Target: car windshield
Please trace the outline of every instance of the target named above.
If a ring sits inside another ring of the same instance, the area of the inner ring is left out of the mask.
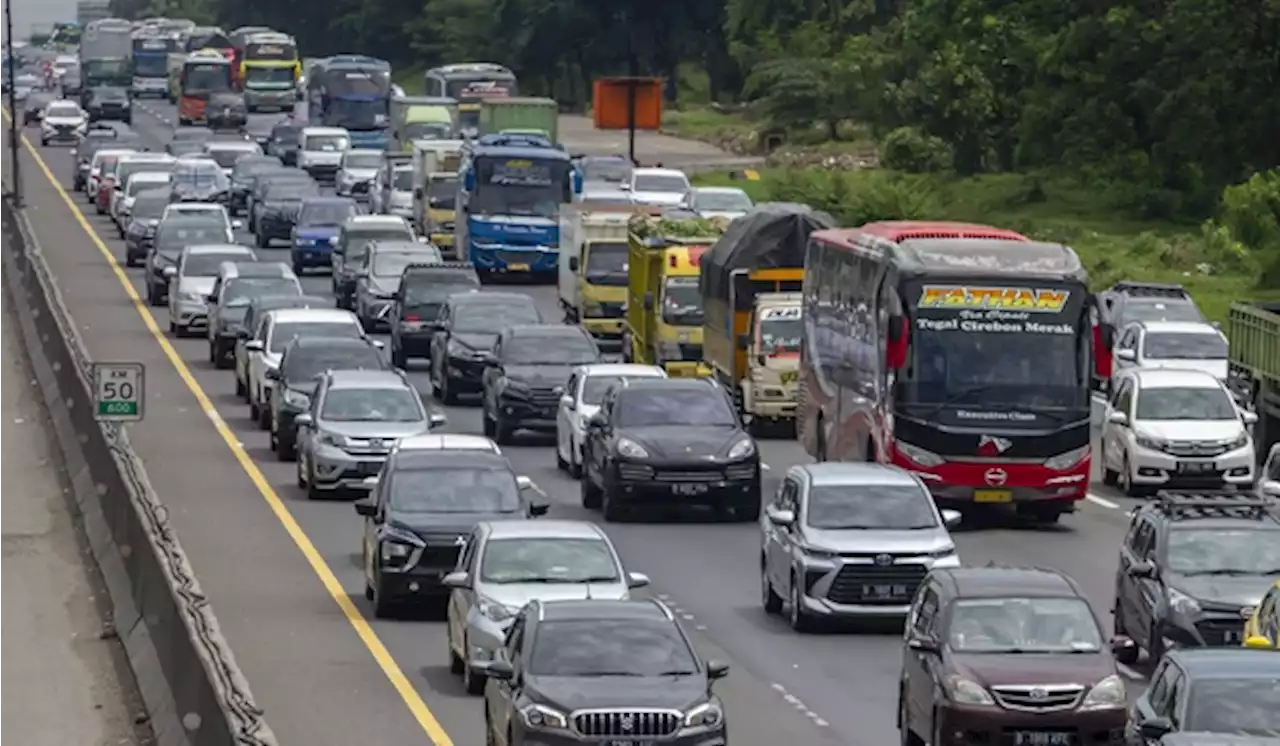
[[[126,196],[135,196],[140,192],[162,188],[168,185],[170,178],[169,173],[144,172],[146,175],[144,179],[141,174],[135,174],[129,180],[126,190]]]
[[[1150,332],[1145,336],[1143,353],[1145,358],[1154,360],[1167,359],[1223,360],[1228,356],[1228,343],[1221,335],[1214,333],[1190,333]]]
[[[368,170],[377,169],[381,163],[382,155],[380,151],[367,152],[359,151],[348,151],[344,156],[342,163],[343,167],[349,169],[364,169]]]
[[[175,189],[187,188],[198,190],[224,191],[229,188],[229,181],[219,166],[214,163],[197,163],[180,164],[173,170],[172,179]]]
[[[601,241],[589,244],[584,275],[588,283],[599,285],[626,287],[628,280],[628,245],[624,242]]]
[[[1122,313],[1121,326],[1138,321],[1198,322],[1203,320],[1202,314],[1194,304],[1186,301],[1176,302],[1130,299],[1124,305]]]
[[[700,192],[695,195],[695,208],[700,211],[716,211],[733,212],[748,211],[753,205],[751,200],[744,192],[720,192]]]
[[[415,422],[424,420],[426,416],[419,397],[415,392],[407,388],[378,387],[365,389],[355,388],[345,388],[331,389],[326,395],[321,415],[324,420],[338,422]]]
[[[297,221],[299,226],[340,228],[349,217],[358,214],[354,201],[325,201],[304,203]]]
[[[429,469],[399,469],[392,472],[390,505],[393,511],[411,513],[516,513],[523,509],[515,476],[509,469],[480,466],[456,467],[436,466]]]
[[[552,334],[525,334],[516,336],[508,340],[503,347],[502,356],[505,363],[517,365],[574,365],[594,362],[599,356],[589,340],[581,334],[565,333]]]
[[[295,348],[288,353],[282,367],[283,376],[291,382],[308,381],[327,370],[350,370],[359,369],[380,370],[385,368],[377,349],[367,344],[350,344],[331,340],[325,345],[309,345]]]
[[[278,324],[273,331],[270,352],[280,354],[295,336],[349,337],[360,337],[360,328],[353,322],[287,322]]]
[[[952,606],[948,645],[955,651],[966,653],[1093,653],[1101,650],[1103,641],[1100,630],[1089,606],[1082,598],[989,598],[957,600]]]
[[[346,263],[355,263],[364,259],[368,251],[369,243],[376,241],[413,241],[414,237],[411,230],[406,227],[401,228],[361,229],[353,229],[347,233],[347,248],[345,259]]]
[[[428,203],[430,208],[442,210],[451,210],[455,209],[458,186],[456,179],[433,179],[428,181],[427,190]],[[412,171],[410,171],[410,184],[409,188],[413,188],[411,179]],[[397,189],[400,189],[399,181],[397,181]]]
[[[587,377],[583,385],[582,400],[583,404],[598,406],[603,400],[604,395],[612,388],[620,383],[628,381],[657,378],[659,376],[629,376],[607,375],[596,375]]]
[[[318,195],[320,191],[319,186],[316,182],[297,180],[299,181],[286,181],[269,185],[265,191],[263,197],[264,201],[288,201],[297,202],[308,196]]]
[[[698,664],[688,643],[675,625],[667,620],[590,620],[545,621],[538,626],[528,672],[536,676],[575,677],[635,676],[646,677],[692,675],[698,673]]]
[[[451,295],[480,289],[480,284],[478,278],[462,275],[448,277],[447,279],[425,278],[408,282],[403,285],[404,305],[413,307],[432,306],[426,318],[434,318],[443,302]]]
[[[169,203],[169,195],[167,190],[159,191],[153,189],[139,194],[130,213],[134,219],[155,220],[161,216]]]
[[[393,171],[392,188],[396,191],[400,191],[407,192],[413,190],[413,172],[411,168],[398,168]]]
[[[208,149],[207,151],[210,157],[222,168],[233,168],[238,160],[243,157],[257,153],[257,149],[241,149],[219,148],[217,149]]]
[[[453,331],[462,333],[483,334],[496,334],[509,326],[528,323],[536,323],[539,319],[538,313],[531,303],[524,304],[511,302],[504,304],[495,303],[485,298],[486,302],[458,304],[454,309],[452,316],[454,320]]]
[[[1198,732],[1249,735],[1263,737],[1280,737],[1280,676],[1273,674],[1265,677],[1211,678],[1193,681],[1190,687],[1188,712],[1182,730]]]
[[[170,154],[176,157],[187,155],[201,154],[203,151],[203,143],[195,141],[173,141],[168,144],[167,149]]]
[[[665,323],[681,326],[701,326],[703,322],[703,302],[699,287],[699,276],[691,277],[671,277],[666,280],[662,300],[662,316]]]
[[[45,114],[46,117],[77,118],[81,116],[80,109],[76,104],[67,102],[54,102],[49,104]]]
[[[349,139],[343,135],[310,135],[306,137],[304,150],[311,151],[326,151],[330,152],[346,150],[349,146]]]
[[[811,487],[802,515],[805,525],[818,529],[917,530],[935,528],[938,524],[929,493],[922,488],[914,485],[849,484],[845,485],[818,484]]]
[[[104,156],[100,158],[99,167],[100,174],[104,177],[113,177],[117,170],[121,156]]]
[[[230,261],[244,261],[250,258],[243,252],[225,253],[197,253],[189,254],[184,262],[183,271],[184,276],[191,277],[217,277],[222,263]]]
[[[606,542],[598,539],[550,538],[493,539],[486,544],[481,566],[482,581],[493,583],[520,583],[541,582],[552,583],[619,582],[620,574],[614,556]]]
[[[438,259],[427,252],[397,253],[379,252],[374,257],[372,269],[372,275],[376,277],[394,277],[399,278],[403,273],[405,268],[412,264],[426,262]]]
[[[647,174],[637,174],[635,178],[634,190],[638,192],[683,193],[689,191],[689,184],[684,178],[673,175]]]
[[[1237,411],[1229,396],[1220,388],[1189,387],[1185,388],[1150,388],[1141,390],[1138,394],[1135,421],[1153,420],[1229,420],[1238,418]]]
[[[232,179],[237,182],[247,182],[253,177],[261,173],[285,171],[284,167],[279,160],[272,157],[260,156],[262,157],[249,157],[237,162],[233,170]]]
[[[800,353],[803,327],[799,308],[793,309],[771,309],[762,319],[760,325],[760,353],[769,356]]]
[[[589,158],[583,160],[580,166],[584,181],[620,184],[626,181],[630,176],[633,170],[632,164],[623,158]]]
[[[170,224],[166,220],[160,227],[155,240],[155,247],[158,252],[175,257],[187,246],[197,244],[217,243],[225,241],[227,237],[225,227],[212,225],[204,221],[185,221],[181,224]]]
[[[1262,529],[1192,528],[1178,528],[1170,532],[1167,550],[1169,571],[1185,575],[1256,575],[1280,577],[1280,531]],[[1268,582],[1262,582],[1259,587],[1264,587]]]
[[[278,127],[273,130],[271,136],[273,140],[283,145],[294,145],[298,143],[300,139],[300,130],[294,126]]]
[[[231,307],[244,307],[249,305],[256,297],[288,295],[299,296],[303,294],[297,281],[291,278],[279,277],[243,277],[230,280],[224,292],[224,305]]]
[[[700,387],[696,389],[660,391],[634,391],[623,394],[615,405],[614,414],[615,424],[621,427],[692,426],[737,427],[737,419],[725,398],[717,389]]]

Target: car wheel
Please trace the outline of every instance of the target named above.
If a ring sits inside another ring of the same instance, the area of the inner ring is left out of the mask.
[[[260,409],[251,393],[249,396],[249,409],[250,419],[256,422],[260,417]]]
[[[216,369],[227,369],[231,367],[232,362],[229,358],[227,351],[222,343],[215,342],[213,348],[215,356],[213,362]]]
[[[496,425],[493,419],[490,418],[487,413],[482,411],[483,429],[483,433],[485,437],[492,439],[495,437],[496,429]]]
[[[297,460],[297,465],[295,471],[295,483],[298,488],[305,488],[307,483],[304,475],[303,464],[303,460],[300,456]],[[366,584],[366,590],[369,590],[368,586]]]
[[[247,389],[243,381],[236,374],[235,379],[235,394],[243,399],[247,397]]]
[[[788,620],[792,629],[797,632],[809,632],[812,628],[812,620],[803,608],[800,580],[793,575],[791,581],[790,599],[788,606]]]
[[[314,475],[309,461],[305,471],[306,478],[306,490],[308,500],[320,500],[324,497],[323,492],[316,487]]]
[[[391,599],[387,596],[380,577],[375,573],[373,582],[372,593],[373,598],[371,599],[374,617],[378,619],[384,619],[390,617],[392,613],[392,604]]]
[[[582,507],[593,510],[601,508],[602,500],[602,496],[601,492],[595,485],[588,470],[584,469],[580,481],[580,497]]]
[[[516,428],[508,424],[503,416],[495,413],[494,424],[494,440],[500,445],[510,445],[514,439]]]
[[[174,321],[170,320],[168,323],[168,330],[170,334],[177,336],[182,336],[179,332],[179,328]]]
[[[272,412],[269,405],[265,404],[259,406],[258,425],[261,430],[269,430],[272,425]]]
[[[391,358],[393,366],[402,369],[407,369],[407,356],[402,350],[398,349],[393,346],[391,353]]]
[[[260,229],[255,235],[255,242],[257,247],[263,249],[269,248],[270,240]]]
[[[462,675],[466,667],[466,662],[454,649],[451,632],[447,632],[447,643],[450,666],[449,666],[451,674],[456,675]]]
[[[464,689],[468,695],[477,696],[483,693],[485,685],[485,677],[476,675],[470,666],[464,660],[463,673],[462,671]],[[464,639],[464,650],[468,648]]]
[[[616,496],[614,490],[610,489],[607,479],[602,479],[604,484],[601,490],[601,504],[602,516],[605,522],[622,522],[627,516],[627,511],[626,507]]]
[[[554,449],[556,465],[557,470],[562,471],[567,471],[569,467],[569,463],[561,454],[558,442]]]
[[[1117,485],[1119,478],[1119,472],[1109,468],[1106,466],[1104,461],[1102,478],[1103,484],[1110,487],[1114,487]]]
[[[458,396],[453,390],[451,385],[452,381],[446,372],[445,374],[440,377],[441,383],[438,391],[442,402],[448,405],[453,405],[458,403]]]
[[[1133,483],[1132,474],[1132,468],[1126,453],[1122,459],[1121,470],[1118,476],[1118,483],[1119,487],[1127,497],[1134,498],[1143,497],[1146,493],[1145,489]]]
[[[914,732],[911,728],[910,721],[908,716],[905,697],[899,694],[899,702],[898,727],[902,746],[923,746],[923,742]]]
[[[276,452],[278,459],[283,462],[293,461],[296,457],[296,445],[294,441],[293,436],[281,433],[276,435]]]
[[[359,318],[361,327],[366,334],[371,334],[375,332],[376,328],[376,324],[374,320],[366,316],[362,315]]]
[[[768,572],[767,563],[762,555],[761,562],[761,589],[762,605],[766,614],[773,615],[780,613],[783,607],[783,599],[776,593],[768,576]]]
[[[1163,638],[1158,629],[1157,623],[1153,621],[1151,628],[1148,633],[1147,652],[1148,663],[1153,668],[1161,661],[1165,653],[1165,647]]]

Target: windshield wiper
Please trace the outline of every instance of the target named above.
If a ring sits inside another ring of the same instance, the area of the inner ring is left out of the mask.
[[[1257,571],[1235,568],[1216,568],[1218,569],[1195,570],[1182,573],[1185,576],[1245,576],[1264,575],[1280,573],[1280,569],[1268,571]]]
[[[630,677],[637,677],[644,676],[645,674],[629,671],[594,671],[577,674],[583,677],[605,677],[609,676]]]

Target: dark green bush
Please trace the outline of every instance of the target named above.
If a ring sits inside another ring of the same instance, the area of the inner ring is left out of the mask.
[[[893,130],[886,135],[881,145],[881,159],[884,166],[891,169],[911,173],[936,173],[947,169],[951,166],[953,159],[952,148],[940,138],[928,134],[915,127],[903,126]]]

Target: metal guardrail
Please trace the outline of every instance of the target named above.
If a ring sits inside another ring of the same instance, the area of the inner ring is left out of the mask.
[[[167,518],[167,511],[149,483],[141,460],[131,447],[125,427],[95,421],[90,382],[90,357],[55,284],[26,217],[7,196],[3,199],[4,279],[18,315],[21,334],[53,424],[92,549],[111,594],[115,630],[126,647],[159,746],[277,746],[277,742],[251,692],[218,625],[217,619]]]

